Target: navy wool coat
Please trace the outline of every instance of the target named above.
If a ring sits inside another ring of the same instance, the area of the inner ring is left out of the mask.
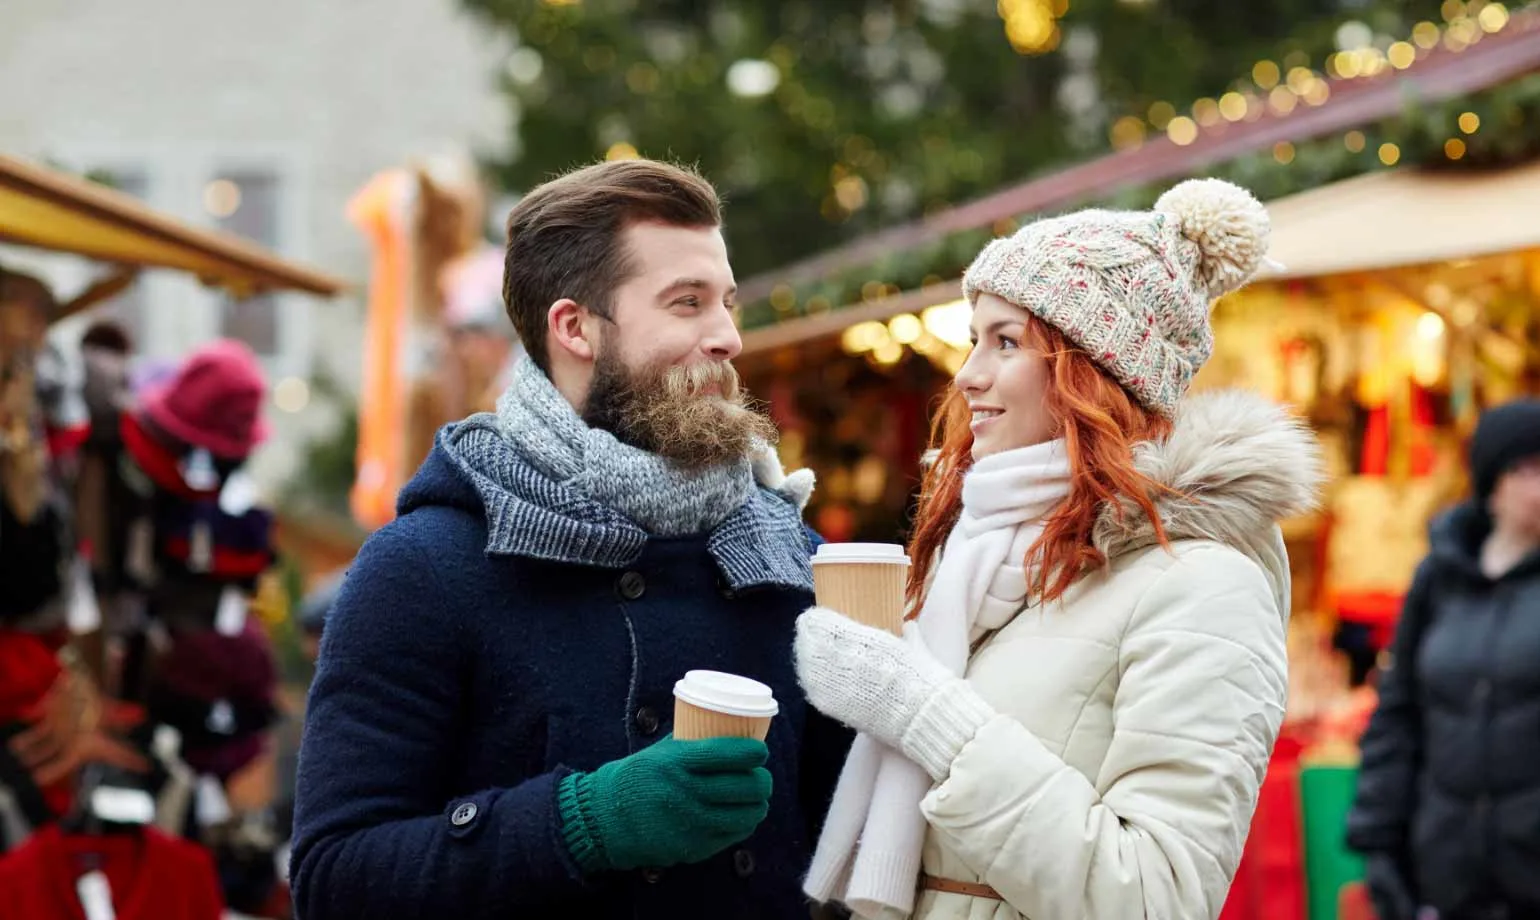
[[[401,497],[398,518],[368,539],[328,617],[300,755],[291,877],[300,920],[351,918],[784,918],[809,916],[799,885],[851,736],[807,705],[795,679],[791,650],[794,619],[813,602],[808,557],[817,541],[785,498],[764,489],[710,533],[679,539],[654,539],[549,480],[539,480],[510,452],[499,485],[467,465],[451,425]],[[556,792],[560,779],[642,749],[671,732],[674,682],[697,667],[743,674],[769,684],[781,706],[767,740],[775,788],[768,816],[751,838],[700,864],[583,877],[563,844]]]

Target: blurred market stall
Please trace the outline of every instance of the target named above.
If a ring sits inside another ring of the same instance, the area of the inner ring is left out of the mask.
[[[142,860],[177,867],[176,882],[146,893],[142,909],[171,916],[176,903],[207,917],[223,905],[250,910],[281,894],[275,836],[266,825],[273,795],[271,729],[282,717],[270,630],[288,619],[283,591],[274,578],[274,522],[243,467],[266,432],[267,376],[252,349],[231,339],[205,344],[182,361],[135,380],[128,370],[133,346],[120,326],[94,321],[76,345],[49,340],[51,325],[112,297],[148,268],[186,273],[239,299],[285,289],[330,298],[346,286],[338,279],[287,261],[238,237],[188,226],[100,184],[0,155],[0,244],[80,256],[103,266],[98,279],[65,303],[39,278],[0,265],[0,585],[0,786],[0,880],[30,915],[52,916],[58,900],[37,879],[76,849],[95,852],[102,898],[108,876],[125,885]]]

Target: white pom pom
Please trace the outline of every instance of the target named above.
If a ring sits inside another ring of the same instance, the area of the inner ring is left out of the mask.
[[[1182,182],[1166,192],[1156,203],[1155,209],[1176,218],[1181,233],[1199,246],[1201,254],[1198,275],[1212,297],[1217,297],[1243,286],[1258,269],[1267,253],[1270,231],[1270,220],[1265,208],[1250,192],[1234,184],[1218,179],[1195,179]]]

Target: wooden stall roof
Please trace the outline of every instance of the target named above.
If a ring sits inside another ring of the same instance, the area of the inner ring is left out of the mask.
[[[282,259],[260,246],[226,233],[195,228],[156,211],[132,197],[87,180],[0,154],[0,242],[76,254],[114,264],[181,270],[239,296],[265,291],[292,290],[332,297],[348,286],[341,280]]]
[[[1266,205],[1273,223],[1269,257],[1282,266],[1281,270],[1263,270],[1256,283],[1357,272],[1383,271],[1540,248],[1540,166],[1539,162],[1501,170],[1483,171],[1435,171],[1404,169],[1363,175],[1278,199]],[[859,321],[882,321],[960,298],[960,285],[956,280],[815,316],[801,317],[747,332],[743,337],[747,355],[839,333]]]
[[[1494,172],[1400,170],[1363,175],[1280,199],[1267,206],[1274,223],[1270,256],[1284,267],[1259,279],[1307,277],[1384,269],[1540,248],[1540,162]]]

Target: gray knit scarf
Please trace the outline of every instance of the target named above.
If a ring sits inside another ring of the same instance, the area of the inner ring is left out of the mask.
[[[590,428],[538,367],[526,358],[518,362],[512,383],[497,401],[497,429],[543,474],[620,513],[655,537],[675,537],[709,532],[751,497],[756,485],[749,457],[735,462],[698,471],[685,471],[658,455],[624,444],[609,432]]]

